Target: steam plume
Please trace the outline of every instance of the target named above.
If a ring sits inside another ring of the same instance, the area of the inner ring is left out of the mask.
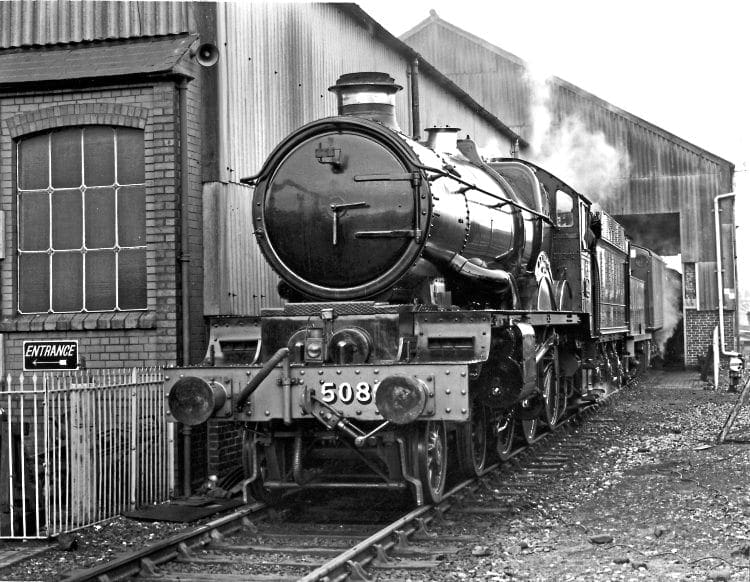
[[[664,355],[666,342],[670,339],[676,327],[683,318],[682,309],[682,280],[680,275],[672,269],[666,268],[664,273],[666,273],[663,292],[663,328],[654,334],[654,338],[658,346],[659,352]]]
[[[571,113],[555,122],[551,108],[551,81],[549,76],[539,74],[537,68],[530,66],[527,70],[527,82],[530,89],[531,103],[530,110],[532,129],[530,140],[532,161],[551,172],[591,199],[603,203],[617,192],[623,175],[627,175],[629,168],[628,153],[619,151],[607,141],[605,134],[600,130],[592,131],[579,113]]]

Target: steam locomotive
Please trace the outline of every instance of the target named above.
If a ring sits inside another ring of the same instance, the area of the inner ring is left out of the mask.
[[[520,440],[535,441],[542,430],[554,430],[569,409],[596,396],[600,383],[622,384],[648,354],[651,335],[660,327],[658,281],[664,265],[650,250],[632,248],[622,226],[558,178],[532,163],[514,158],[483,161],[471,139],[458,139],[457,128],[432,128],[425,144],[401,133],[395,118],[395,94],[401,89],[387,73],[344,74],[331,89],[338,99],[339,115],[308,123],[278,144],[257,176],[245,181],[254,183],[252,229],[265,258],[279,275],[286,306],[262,311],[258,347],[251,362],[230,365],[217,343],[204,365],[171,371],[167,384],[171,418],[191,426],[213,419],[243,424],[242,460],[250,492],[258,499],[274,501],[284,489],[346,487],[409,491],[418,504],[438,502],[444,494],[449,469],[479,475],[494,458],[507,459]]]

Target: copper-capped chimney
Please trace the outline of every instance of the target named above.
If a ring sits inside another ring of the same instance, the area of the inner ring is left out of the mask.
[[[395,94],[402,89],[388,74],[379,72],[359,72],[341,75],[336,84],[328,89],[337,95],[338,115],[344,116],[348,115],[362,117],[378,122],[396,131],[400,131],[395,112]]]

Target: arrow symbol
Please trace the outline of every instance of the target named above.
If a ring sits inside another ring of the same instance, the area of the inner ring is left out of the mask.
[[[66,359],[56,360],[40,360],[36,359],[32,362],[36,367],[36,365],[41,364],[56,364],[61,366],[65,366],[67,364],[67,360]]]

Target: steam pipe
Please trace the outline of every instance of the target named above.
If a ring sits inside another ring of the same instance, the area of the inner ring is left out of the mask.
[[[724,303],[723,276],[723,271],[721,249],[721,225],[719,215],[719,201],[722,199],[735,196],[735,193],[728,193],[715,196],[714,201],[715,233],[715,237],[717,265],[717,284],[719,307],[719,343],[720,353],[722,356],[731,357],[740,356],[737,352],[729,352],[725,351]]]
[[[412,127],[412,137],[415,141],[419,141],[420,137],[419,129],[421,126],[419,100],[419,59],[414,58],[410,65],[411,81],[411,105]]]
[[[511,290],[513,305],[514,310],[518,305],[518,295],[514,278],[511,274],[504,270],[498,269],[489,269],[470,262],[461,255],[457,254],[450,260],[450,267],[458,274],[475,280],[500,284]]]
[[[283,347],[278,350],[263,366],[254,377],[249,380],[238,396],[235,407],[237,411],[241,411],[250,395],[259,387],[261,383],[271,372],[276,366],[280,362],[288,357],[289,351],[288,347]],[[285,365],[285,371],[287,369]]]

